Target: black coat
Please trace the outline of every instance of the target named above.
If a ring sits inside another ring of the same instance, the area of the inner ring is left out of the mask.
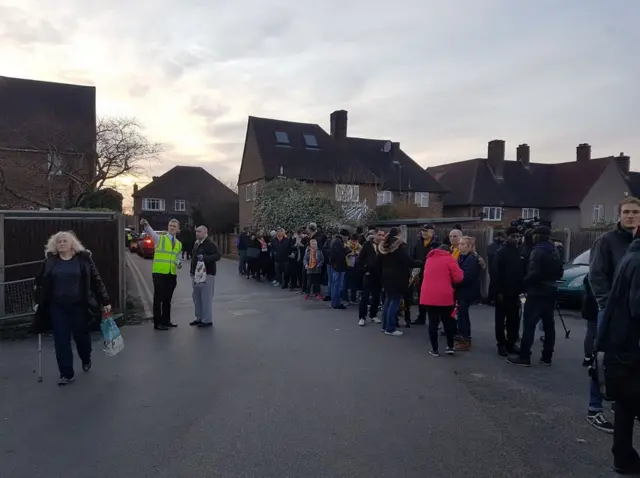
[[[524,284],[528,297],[538,296],[539,297],[555,297],[557,290],[557,281],[561,279],[563,275],[563,263],[556,249],[554,244],[549,241],[545,241],[535,245],[530,255],[527,269],[527,273],[524,278]]]
[[[522,249],[517,246],[513,246],[506,243],[496,252],[490,266],[490,287],[492,294],[501,294],[508,297],[514,297],[524,292],[524,287],[523,283],[526,272],[527,262],[524,257]]]
[[[415,264],[414,260],[410,257],[407,245],[400,239],[396,237],[388,244],[386,240],[379,245],[379,252],[378,257],[381,282],[383,289],[390,295],[399,295],[404,296],[408,288],[412,270]]]
[[[416,261],[421,263],[421,268],[423,269],[425,264],[427,255],[430,251],[438,248],[441,244],[439,240],[434,235],[431,240],[428,246],[425,247],[424,243],[424,239],[422,237],[418,237],[413,249],[412,254],[412,258]]]
[[[480,280],[482,268],[476,255],[472,254],[461,254],[458,260],[458,264],[462,270],[464,275],[463,281],[456,285],[456,299],[463,300],[473,303],[479,301],[482,297],[480,287]]]
[[[207,275],[216,275],[217,269],[217,263],[221,258],[218,246],[213,240],[207,237],[200,244],[196,244],[193,249],[190,267],[190,274],[194,275],[198,260],[197,256],[202,255],[206,270]]]
[[[593,322],[597,322],[598,309],[598,305],[594,295],[589,284],[588,275],[586,275],[583,281],[584,290],[583,294],[582,307],[581,311],[582,313],[582,317],[588,321]]]
[[[379,278],[380,273],[378,259],[378,254],[375,249],[373,240],[369,240],[364,243],[361,250],[356,263],[356,266],[362,274],[367,274],[376,278]]]
[[[274,261],[280,263],[287,262],[291,251],[291,241],[288,237],[284,237],[280,240],[276,236],[271,243],[272,248],[274,257]]]
[[[111,303],[104,284],[92,259],[90,251],[84,251],[77,254],[81,265],[81,278],[87,312],[86,319],[89,326],[101,320],[101,312],[100,305],[105,306]],[[52,288],[52,271],[57,261],[61,260],[57,255],[48,254],[35,278],[35,286],[34,295],[37,306],[33,327],[34,333],[45,333],[51,329],[51,323],[49,311]]]
[[[340,272],[346,272],[348,268],[346,260],[347,250],[342,236],[336,235],[332,241],[329,252],[329,264],[335,271]]]

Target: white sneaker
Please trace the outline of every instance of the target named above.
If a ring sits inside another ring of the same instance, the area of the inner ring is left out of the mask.
[[[369,320],[373,323],[379,324],[382,323],[381,319],[377,318],[378,317],[369,318],[371,319]]]
[[[366,320],[361,318],[358,323],[359,326],[365,326],[366,322],[364,321]]]
[[[394,332],[386,332],[385,330],[385,335],[396,336],[402,336],[403,334],[403,332],[399,330],[395,330]]]

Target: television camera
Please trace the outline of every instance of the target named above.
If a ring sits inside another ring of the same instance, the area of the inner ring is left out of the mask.
[[[540,226],[545,226],[551,228],[551,221],[542,220],[537,217],[527,219],[519,218],[517,219],[510,222],[510,226],[518,229],[521,234],[525,234],[529,231],[531,231],[529,234],[536,228]]]

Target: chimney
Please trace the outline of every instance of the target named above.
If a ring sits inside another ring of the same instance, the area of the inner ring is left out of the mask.
[[[528,167],[530,162],[530,148],[528,144],[522,144],[517,147],[516,154],[516,158],[523,166]]]
[[[136,194],[137,193],[139,188],[137,183],[134,183],[133,188],[133,194]]]
[[[158,176],[152,176],[152,181],[156,181],[158,178]]]
[[[488,152],[487,156],[489,165],[496,179],[501,180],[504,178],[505,145],[505,140],[493,140],[488,143]]]
[[[589,161],[591,158],[591,146],[587,143],[582,143],[577,146],[576,151],[576,157],[577,161]]]
[[[347,110],[338,110],[331,113],[330,118],[330,132],[331,136],[334,140],[340,144],[346,144],[347,132]]]
[[[630,170],[630,157],[621,152],[620,155],[614,158],[619,167],[626,177],[629,174]]]

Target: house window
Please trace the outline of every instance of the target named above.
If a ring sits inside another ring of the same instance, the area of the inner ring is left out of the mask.
[[[377,205],[379,206],[392,203],[392,192],[390,191],[380,191],[378,192],[377,193]]]
[[[165,199],[147,198],[143,198],[142,203],[142,210],[147,211],[165,211]]]
[[[47,160],[48,176],[51,178],[55,176],[59,176],[63,174],[62,168],[63,164],[62,163],[62,159],[58,153],[52,152],[47,153]]]
[[[535,208],[523,208],[521,217],[526,220],[530,219],[539,218],[539,209]]]
[[[429,193],[427,192],[416,192],[414,195],[414,203],[420,207],[429,207]]]
[[[314,135],[308,134],[304,134],[304,138],[305,142],[307,148],[315,149],[319,148],[316,137]]]
[[[257,192],[257,182],[255,182],[245,185],[245,198],[246,202],[253,201],[255,201]]]
[[[613,222],[616,223],[620,221],[620,206],[616,205],[613,209]]]
[[[350,185],[336,184],[335,191],[335,197],[336,201],[341,202],[352,202],[359,201],[359,185]]]
[[[177,212],[182,212],[186,211],[186,201],[183,199],[176,199],[174,205],[174,210]]]
[[[276,141],[278,145],[289,145],[290,141],[287,133],[286,132],[276,131],[275,133]]]
[[[604,221],[605,219],[605,214],[604,205],[600,204],[597,204],[593,206],[592,217],[592,222],[595,223],[599,223]]]
[[[483,207],[483,221],[502,221],[502,207]]]

